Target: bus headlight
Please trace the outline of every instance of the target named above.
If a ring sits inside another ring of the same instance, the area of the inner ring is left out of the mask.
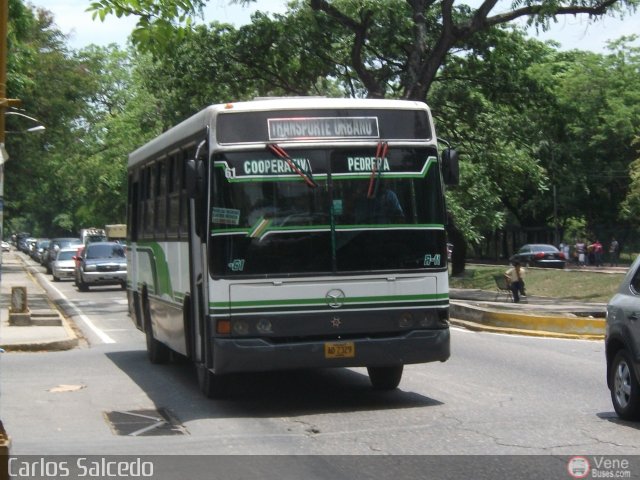
[[[232,332],[237,335],[247,335],[249,332],[249,327],[246,321],[242,320],[235,320],[233,321],[232,322]]]
[[[438,326],[439,321],[439,317],[438,313],[434,310],[429,310],[424,313],[424,317],[419,322],[420,327],[427,328],[433,328]]]
[[[399,327],[404,329],[409,328],[413,325],[414,321],[412,313],[406,312],[404,313],[403,313],[398,321],[398,325]]]
[[[266,334],[273,333],[273,330],[271,321],[265,318],[264,318],[262,319],[261,319],[257,322],[256,327],[257,331],[262,334]]]

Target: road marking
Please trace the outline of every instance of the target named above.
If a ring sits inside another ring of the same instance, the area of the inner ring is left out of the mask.
[[[462,333],[477,333],[463,327],[452,325],[449,326],[450,330],[453,330],[458,331]]]
[[[58,289],[54,286],[50,284],[50,287],[56,291],[58,295],[59,295],[66,300],[74,311],[74,312],[86,325],[93,333],[95,333],[102,342],[107,344],[116,343],[115,340],[98,328],[74,303],[70,300]]]

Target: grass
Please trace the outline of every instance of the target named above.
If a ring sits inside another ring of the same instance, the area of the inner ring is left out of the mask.
[[[613,273],[573,270],[528,268],[526,272],[525,281],[527,293],[530,295],[569,299],[588,302],[607,302],[617,290],[624,276],[624,273]],[[476,289],[495,291],[496,287],[493,275],[504,273],[509,267],[502,265],[474,265],[468,265],[462,276],[450,277],[450,287]]]

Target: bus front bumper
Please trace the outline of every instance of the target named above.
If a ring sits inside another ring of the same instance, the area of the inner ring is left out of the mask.
[[[305,341],[286,343],[272,343],[265,339],[226,339],[217,337],[213,339],[213,373],[220,374],[243,372],[270,371],[309,368],[387,366],[444,361],[450,357],[450,333],[448,328],[434,330],[420,330],[412,331],[400,336],[377,338],[359,338],[336,341]],[[337,344],[350,344],[349,349],[353,349],[351,357],[332,357],[327,352],[328,348]]]

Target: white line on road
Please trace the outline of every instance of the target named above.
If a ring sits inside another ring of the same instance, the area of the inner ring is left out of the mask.
[[[105,333],[100,329],[71,301],[58,289],[54,286],[50,284],[50,288],[54,289],[60,296],[66,300],[74,311],[74,312],[86,325],[93,333],[95,333],[102,342],[108,344],[117,342]]]

